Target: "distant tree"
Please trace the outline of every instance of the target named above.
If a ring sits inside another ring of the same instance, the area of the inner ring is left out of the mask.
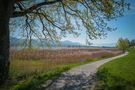
[[[20,33],[18,30],[22,30],[20,31],[24,33],[22,35],[28,39],[30,39],[33,37],[43,38],[48,41],[53,40],[58,40],[62,37],[60,36],[65,36],[66,33],[75,34],[77,35],[77,30],[81,30],[82,28],[87,30],[89,38],[93,39],[94,38],[100,37],[106,35],[107,31],[114,30],[108,26],[106,21],[108,20],[108,21],[117,17],[122,16],[125,10],[126,9],[124,8],[129,6],[129,4],[125,2],[127,0],[0,0],[0,84],[1,84],[7,79],[9,68],[10,61],[9,60],[9,46],[10,44],[9,39],[9,35],[10,31],[9,28],[9,24],[13,26],[14,26],[13,30],[19,32],[18,37]],[[32,41],[29,42],[29,47],[32,47],[31,43]],[[20,28],[17,27],[19,26]],[[41,28],[39,29],[36,28]]]
[[[126,39],[120,38],[117,43],[117,47],[122,50],[123,50],[123,52],[127,50],[130,46],[130,43],[128,39]]]
[[[130,42],[130,46],[135,46],[135,40],[131,40]]]

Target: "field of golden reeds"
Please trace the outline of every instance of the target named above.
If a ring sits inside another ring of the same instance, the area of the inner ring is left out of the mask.
[[[3,87],[6,89],[12,88],[12,90],[27,90],[31,89],[31,84],[34,89],[34,85],[36,86],[44,82],[44,80],[50,79],[50,78],[59,74],[62,72],[67,70],[75,66],[76,66],[90,62],[92,62],[100,59],[114,56],[122,53],[123,52],[118,49],[113,49],[115,48],[107,49],[102,49],[104,48],[99,49],[77,48],[66,48],[62,49],[20,49],[22,50],[12,49],[10,51],[10,56],[11,64],[10,66],[9,81],[2,87],[3,90]],[[41,79],[38,78],[40,77]],[[8,88],[7,86],[8,84]],[[1,90],[1,86],[0,88]],[[36,81],[33,81],[34,80]]]

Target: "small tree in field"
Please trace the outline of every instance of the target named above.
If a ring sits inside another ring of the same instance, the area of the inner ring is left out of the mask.
[[[122,50],[124,51],[127,50],[128,47],[129,49],[130,43],[128,39],[126,39],[120,38],[117,43],[117,47]]]

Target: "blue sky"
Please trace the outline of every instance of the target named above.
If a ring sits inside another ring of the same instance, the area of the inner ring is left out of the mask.
[[[130,2],[131,6],[131,10],[130,11],[126,11],[124,16],[122,17],[117,18],[117,20],[113,20],[108,23],[109,26],[113,27],[117,27],[117,30],[112,32],[109,32],[106,38],[94,40],[90,40],[91,43],[92,41],[93,45],[97,45],[99,46],[101,45],[114,46],[119,38],[121,37],[124,38],[128,38],[130,40],[135,39],[135,0],[128,0],[126,1]],[[62,41],[65,40],[69,40],[74,42],[78,42],[84,44],[85,44],[86,36],[85,31],[81,31],[80,33],[82,34],[80,36],[76,38],[71,35],[69,35],[66,37],[62,39]]]

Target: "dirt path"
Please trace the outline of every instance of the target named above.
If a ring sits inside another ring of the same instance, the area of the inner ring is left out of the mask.
[[[83,65],[79,67],[74,68],[66,72],[65,72],[59,77],[55,80],[54,81],[50,86],[45,89],[46,90],[92,90],[94,85],[93,85],[95,82],[95,78],[98,67],[99,67],[105,63],[117,58],[127,55],[129,53],[126,53],[124,54],[110,58],[98,61],[88,64]]]

